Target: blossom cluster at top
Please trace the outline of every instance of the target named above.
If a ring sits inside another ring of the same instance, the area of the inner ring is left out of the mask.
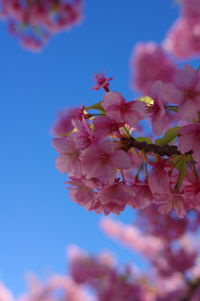
[[[165,49],[169,51],[179,58],[183,59],[189,57],[199,55],[200,51],[200,0],[181,0],[181,15],[169,31],[165,40],[164,45]]]
[[[112,212],[118,214],[128,205],[134,208],[144,208],[154,203],[160,213],[165,214],[174,209],[178,217],[184,217],[187,211],[191,209],[199,210],[200,200],[200,182],[199,178],[200,166],[200,76],[200,71],[187,65],[182,69],[177,69],[172,80],[167,83],[158,81],[153,84],[149,97],[145,97],[127,102],[119,92],[112,92],[109,88],[109,80],[102,75],[98,75],[95,89],[104,88],[106,92],[99,103],[89,107],[83,107],[69,110],[60,114],[54,128],[54,132],[57,137],[53,139],[53,145],[59,153],[56,163],[57,169],[62,173],[68,173],[69,180],[65,183],[69,184],[68,189],[73,200],[88,210],[93,210],[98,213],[103,212],[107,215]],[[148,137],[141,137],[139,134],[140,120],[149,120],[152,130],[153,141]],[[162,135],[162,138],[155,138]]]
[[[4,0],[0,0],[0,18],[8,20],[9,31],[20,39],[22,46],[34,51],[40,50],[47,42],[52,34],[65,30],[69,29],[74,25],[79,23],[82,17],[82,0],[35,0],[9,0],[11,1]]]

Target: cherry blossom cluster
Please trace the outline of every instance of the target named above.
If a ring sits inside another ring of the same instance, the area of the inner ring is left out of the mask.
[[[33,274],[29,279],[29,291],[16,298],[1,284],[0,287],[0,301],[7,301],[116,301],[121,301],[123,300],[134,301],[199,301],[200,297],[200,250],[198,242],[199,234],[198,235],[200,214],[196,211],[191,212],[185,219],[180,220],[172,213],[162,217],[153,207],[156,205],[152,205],[144,210],[140,211],[134,226],[131,224],[127,225],[109,218],[104,218],[101,223],[101,227],[105,231],[107,235],[117,240],[123,245],[131,249],[135,255],[138,253],[148,269],[142,270],[140,264],[135,260],[120,267],[117,262],[116,257],[107,252],[101,253],[98,255],[89,255],[74,245],[68,248],[69,266],[69,275],[64,275],[56,274],[52,276],[44,282],[39,281]]]
[[[200,0],[181,0],[181,15],[169,31],[166,38],[164,42],[164,47],[173,54],[179,58],[183,59],[188,57],[195,56],[200,54]]]
[[[143,95],[150,95],[152,85],[156,80],[160,80],[166,83],[172,81],[176,70],[177,59],[184,59],[200,55],[200,0],[180,0],[181,10],[181,16],[169,30],[164,40],[160,45],[154,42],[143,43],[139,43],[135,46],[131,60],[131,73],[132,71],[131,86],[138,91]]]
[[[134,49],[133,56],[131,60],[132,77],[131,82],[134,89],[138,90],[141,94],[146,95],[150,94],[152,85],[155,81],[160,80],[166,83],[171,81],[176,71],[176,67],[175,63],[172,59],[162,47],[153,42],[147,43],[138,43]]]
[[[52,35],[61,31],[70,29],[73,26],[79,23],[82,18],[82,0],[20,0],[0,0],[0,17],[8,22],[9,31],[13,34],[20,39],[22,46],[34,51],[40,50],[47,42]]]
[[[108,236],[117,240],[123,245],[131,249],[134,254],[133,263],[127,263],[123,266],[119,266],[115,256],[107,252],[100,253],[99,255],[89,255],[75,246],[68,247],[69,267],[69,275],[54,274],[44,282],[42,282],[32,275],[29,279],[29,291],[16,298],[1,284],[0,287],[0,300],[5,301],[115,301],[199,301],[200,297],[200,250],[197,238],[198,238],[199,224],[200,214],[196,211],[192,211],[185,219],[179,220],[172,212],[167,216],[162,217],[159,213],[155,211],[153,205],[140,212],[134,226],[131,224],[125,225],[118,221],[108,218],[104,218],[101,223],[101,226]],[[143,270],[135,259],[136,254],[142,255],[141,259],[148,269]]]
[[[70,276],[54,275],[45,283],[40,282],[34,275],[29,282],[30,289],[29,293],[23,294],[16,299],[1,283],[0,288],[0,300],[3,301],[59,301],[63,300],[68,301],[96,301],[87,291],[85,287],[76,283]]]
[[[109,79],[101,75],[97,75],[97,88],[104,88],[105,92],[100,102],[92,106],[72,109],[61,113],[54,127],[54,132],[57,137],[53,139],[53,145],[60,155],[56,160],[56,167],[62,173],[68,173],[69,180],[65,183],[69,184],[68,189],[73,200],[88,210],[93,210],[97,213],[103,212],[107,215],[112,212],[118,214],[128,205],[134,208],[142,209],[154,203],[160,213],[165,214],[174,210],[178,217],[184,217],[187,211],[192,209],[200,210],[200,182],[199,178],[200,166],[200,85],[200,72],[187,64],[183,69],[177,69],[171,81],[167,83],[157,80],[152,86],[150,96],[127,102],[119,92],[112,92],[109,88]],[[142,119],[148,121],[152,129],[151,138],[138,135]]]
[[[163,217],[156,212],[152,206],[140,212],[135,225],[124,225],[121,223],[107,218],[102,221],[102,227],[108,235],[116,239],[121,243],[145,258],[149,264],[148,271],[145,276],[150,289],[153,295],[150,300],[163,301],[197,301],[200,297],[200,277],[199,254],[200,250],[197,241],[199,225],[199,212],[191,212],[186,219],[179,221],[173,213]]]

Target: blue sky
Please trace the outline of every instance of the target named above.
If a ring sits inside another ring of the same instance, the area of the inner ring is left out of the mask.
[[[140,41],[162,41],[167,30],[178,15],[178,6],[172,1],[120,0],[85,0],[85,17],[82,24],[74,28],[69,32],[60,34],[52,38],[48,46],[39,54],[33,54],[19,47],[17,40],[8,34],[5,23],[0,22],[0,108],[1,116],[0,120],[1,138],[0,160],[1,164],[0,173],[1,184],[0,195],[0,235],[1,239],[0,256],[0,279],[17,294],[25,290],[25,280],[26,272],[32,271],[44,278],[52,272],[64,272],[66,267],[65,249],[68,244],[75,244],[90,252],[97,252],[103,250],[110,250],[118,253],[120,262],[136,259],[132,254],[107,238],[99,229],[98,222],[101,217],[93,213],[89,213],[71,201],[64,186],[65,176],[61,175],[55,168],[55,161],[56,153],[51,146],[51,140],[50,129],[55,119],[56,112],[67,107],[77,106],[81,104],[89,105],[100,100],[101,92],[91,91],[93,73],[104,71],[115,78],[112,83],[113,90],[122,92],[127,99],[131,99],[134,95],[130,88],[130,74],[129,63],[132,50],[135,44]],[[134,215],[133,210],[128,209],[119,218],[125,222],[131,222]]]

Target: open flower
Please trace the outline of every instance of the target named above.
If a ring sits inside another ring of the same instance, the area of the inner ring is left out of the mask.
[[[125,100],[120,93],[116,92],[107,92],[103,97],[102,107],[105,109],[106,113],[107,116],[117,121],[118,122],[123,123],[123,122],[131,126],[133,126],[139,122],[140,120],[144,118],[144,114],[145,106],[141,101],[136,101],[126,102]]]
[[[120,169],[129,169],[131,166],[131,160],[128,154],[121,150],[116,150],[113,142],[108,140],[104,140],[95,145],[92,145],[82,151],[81,156],[82,168],[84,173],[88,179],[95,177],[100,178],[104,183],[109,184],[113,183],[117,172],[117,168]]]

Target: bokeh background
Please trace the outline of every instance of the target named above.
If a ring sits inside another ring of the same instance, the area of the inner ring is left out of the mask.
[[[74,27],[71,31],[54,36],[44,50],[38,54],[31,53],[19,47],[17,40],[8,34],[5,23],[0,22],[0,137],[1,141],[0,160],[0,278],[16,295],[25,290],[26,286],[26,273],[32,271],[43,278],[54,272],[64,273],[67,268],[65,253],[66,247],[71,244],[75,244],[87,251],[95,253],[104,250],[110,250],[118,254],[119,262],[134,261],[140,260],[107,238],[99,228],[99,221],[101,217],[78,206],[70,200],[64,184],[66,178],[55,169],[55,163],[56,153],[51,145],[51,128],[55,120],[56,112],[68,107],[73,107],[83,104],[89,105],[100,100],[102,93],[90,90],[93,84],[92,78],[96,72],[104,72],[109,76],[114,76],[111,86],[113,91],[120,91],[129,101],[136,96],[130,87],[130,59],[134,45],[139,42],[157,41],[161,42],[164,38],[166,32],[178,15],[179,7],[174,1],[120,0],[86,0],[84,11],[85,18],[79,26]],[[133,210],[129,209],[121,214],[120,219],[126,222],[132,222],[134,214]]]

